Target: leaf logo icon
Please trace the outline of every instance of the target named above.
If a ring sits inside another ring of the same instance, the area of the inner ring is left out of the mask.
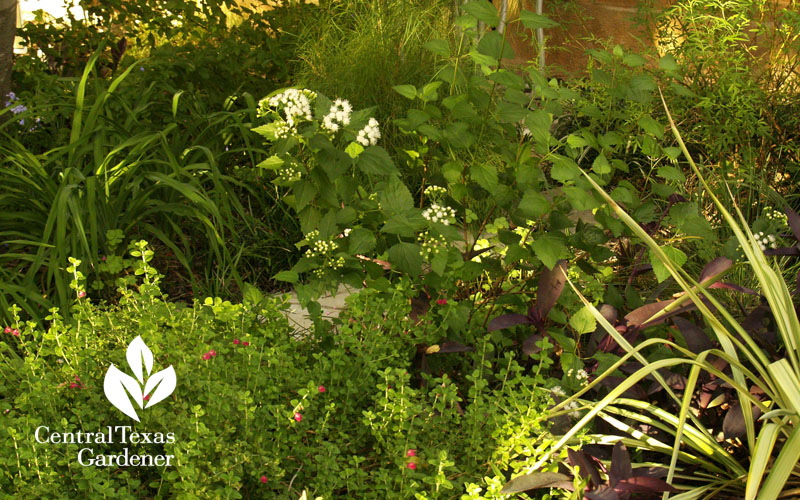
[[[126,358],[135,378],[125,373],[112,364],[107,371],[104,382],[104,391],[107,398],[112,404],[123,413],[136,421],[140,421],[133,403],[137,404],[140,409],[148,408],[168,397],[174,390],[176,386],[176,375],[172,366],[151,375],[153,364],[153,354],[139,335],[129,345],[126,352]]]

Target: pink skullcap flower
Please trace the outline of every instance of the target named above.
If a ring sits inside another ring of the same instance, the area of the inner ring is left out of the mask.
[[[19,336],[20,335],[20,331],[18,329],[14,329],[10,332],[15,336]]]
[[[447,299],[443,298],[437,300],[437,304],[440,306],[446,305],[447,303]]]
[[[74,378],[75,381],[78,382],[80,381],[80,379],[78,375],[75,375]]]
[[[148,394],[149,395],[145,395],[143,398],[144,401],[148,401],[149,400],[151,396]]]
[[[268,480],[266,476],[264,475],[262,475],[260,479],[261,483],[267,483]]]
[[[205,360],[209,360],[211,357],[210,353],[207,352],[202,355],[202,358]]]
[[[77,294],[79,298],[82,298],[86,296],[86,292],[82,290],[80,292],[79,290],[78,294]]]
[[[298,422],[302,421],[302,415],[298,412],[297,411],[294,415],[294,420]]]
[[[7,334],[12,332],[12,331],[11,327],[7,327],[9,326],[5,327],[4,332]]]
[[[245,341],[241,344],[244,346],[248,346],[251,344],[247,341]]]
[[[209,351],[209,353],[211,356],[215,356],[217,355],[216,351],[212,349],[212,350]]]
[[[412,470],[415,470],[416,468],[416,464],[413,462],[411,462],[407,464],[407,467]]]
[[[69,387],[73,389],[79,387],[79,384],[78,384],[74,382],[72,383],[70,383]]]
[[[416,450],[414,449],[409,449],[406,454],[406,456],[411,457],[417,456],[416,455]]]
[[[240,340],[238,339],[234,339],[233,342],[234,345],[238,345],[240,344]]]
[[[324,385],[320,385],[318,388],[318,390],[321,394],[322,393],[326,392],[326,387],[325,389]]]

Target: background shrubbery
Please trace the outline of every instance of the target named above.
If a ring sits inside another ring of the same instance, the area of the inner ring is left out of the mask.
[[[16,92],[1,112],[0,314],[5,314],[0,409],[15,448],[3,448],[1,486],[28,495],[51,491],[97,495],[115,489],[139,496],[295,498],[303,491],[328,498],[497,498],[501,488],[542,499],[570,489],[598,496],[604,489],[655,496],[675,485],[686,498],[704,494],[771,498],[793,488],[797,427],[793,395],[800,394],[795,294],[800,219],[793,186],[798,172],[797,89],[798,17],[790,10],[770,12],[767,2],[743,0],[718,5],[686,0],[653,19],[667,54],[635,54],[616,45],[591,51],[586,77],[560,81],[533,67],[506,67],[510,47],[491,3],[476,0],[454,9],[449,2],[326,2],[223,16],[220,2],[163,10],[162,5],[96,5],[92,22],[63,27],[31,24],[21,33],[33,51],[15,65]],[[27,437],[47,417],[70,430],[93,430],[116,417],[97,389],[109,359],[121,352],[140,333],[162,363],[175,365],[180,383],[176,398],[154,408],[142,425],[175,426],[182,465],[164,473],[70,469],[62,450],[37,447]],[[274,301],[257,290],[280,290],[289,283],[315,319],[313,332],[294,340]],[[318,296],[344,283],[356,289],[346,313],[333,324],[321,320]],[[524,10],[517,21],[529,29],[546,28],[553,22]],[[155,251],[128,255],[129,243],[145,237]],[[306,96],[308,114],[286,106],[290,95]],[[166,274],[158,284],[153,264]]]

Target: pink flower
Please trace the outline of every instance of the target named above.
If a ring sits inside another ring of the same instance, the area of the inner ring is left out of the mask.
[[[412,457],[416,456],[416,450],[414,449],[409,449],[406,454],[407,457]]]
[[[321,384],[318,388],[318,390],[321,394],[322,393],[326,392],[326,388],[322,385]]]
[[[437,300],[437,304],[440,306],[446,305],[447,303],[447,299],[443,298]]]
[[[80,380],[79,376],[75,375],[74,378],[75,381],[77,382],[81,381]]]
[[[20,336],[20,331],[18,329],[14,329],[11,331],[12,335],[16,336]]]
[[[416,468],[416,464],[413,462],[411,462],[407,464],[407,467],[412,470],[415,470]]]
[[[75,382],[71,383],[70,383],[69,387],[72,389],[79,387],[79,386],[80,385]]]
[[[247,341],[245,341],[241,344],[244,346],[245,346],[245,347],[250,345],[251,344]]]
[[[77,294],[79,298],[84,298],[86,296],[86,292],[82,290],[80,292],[79,290],[78,294]]]
[[[150,399],[150,395],[148,394],[149,395],[145,395],[143,398],[144,401],[148,401]]]
[[[262,475],[260,479],[261,483],[266,484],[268,480],[266,476],[264,475]]]
[[[294,420],[298,422],[302,421],[302,415],[298,412],[297,411],[294,415]]]
[[[106,256],[102,256],[101,259],[104,263],[107,259],[107,257]]]
[[[207,353],[210,354],[211,356],[215,356],[217,355],[216,351],[212,349]]]
[[[11,333],[12,331],[11,327],[5,327],[4,332],[7,334]]]
[[[233,342],[234,345],[238,345],[240,344],[240,340],[238,339],[234,339]]]
[[[210,353],[207,352],[202,355],[202,359],[207,360],[209,360],[211,357]]]

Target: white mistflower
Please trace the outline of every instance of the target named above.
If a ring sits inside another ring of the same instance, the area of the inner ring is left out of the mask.
[[[447,192],[446,188],[440,186],[433,185],[426,187],[424,191],[424,195],[431,198],[438,199],[446,194]]]
[[[437,204],[432,202],[431,206],[423,211],[422,215],[425,219],[435,223],[436,222],[440,222],[445,225],[449,225],[451,221],[455,216],[455,210],[450,207]]]
[[[360,144],[365,147],[372,145],[376,145],[379,138],[381,138],[378,121],[374,118],[370,118],[368,124],[363,129],[359,131],[356,141]]]

